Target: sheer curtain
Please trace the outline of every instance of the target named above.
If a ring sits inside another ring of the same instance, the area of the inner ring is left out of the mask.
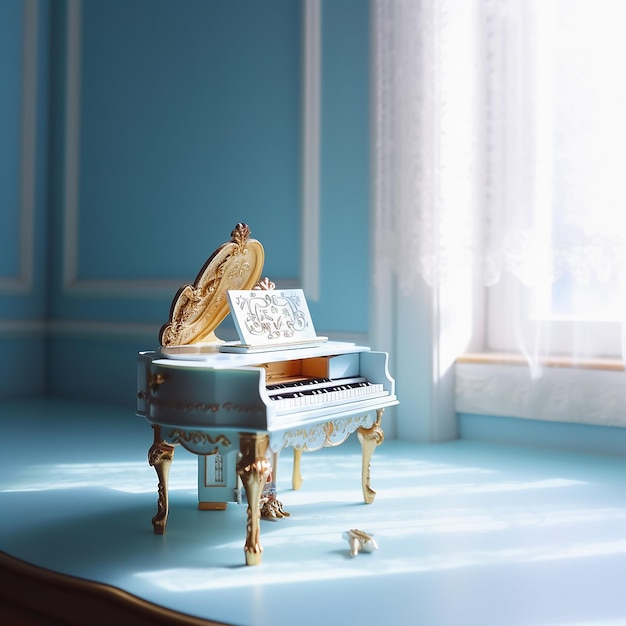
[[[387,260],[396,271],[401,289],[406,293],[419,278],[432,285],[447,279],[459,267],[468,264],[474,251],[473,233],[476,222],[473,210],[476,203],[477,178],[481,176],[477,150],[479,115],[481,101],[479,72],[480,21],[477,1],[471,0],[373,0],[376,139],[376,207],[375,216],[377,257]]]
[[[622,328],[626,315],[626,112],[626,46],[622,32],[626,6],[621,0],[372,0],[374,32],[375,116],[375,248],[379,267],[393,272],[403,293],[408,294],[420,280],[451,300],[441,311],[453,314],[455,307],[473,306],[457,297],[470,292],[481,310],[473,322],[473,340],[461,333],[450,347],[450,359],[469,348],[493,352],[522,354],[534,379],[542,375],[546,358],[579,359],[622,356]]]

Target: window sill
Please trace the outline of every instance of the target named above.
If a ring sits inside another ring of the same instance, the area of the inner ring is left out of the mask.
[[[456,361],[456,413],[500,416],[561,422],[626,427],[626,379],[624,375],[624,362],[616,359],[595,359],[583,360],[561,359],[546,359],[541,377],[531,378],[529,369],[524,359],[514,355],[484,354],[465,354]]]
[[[583,358],[561,357],[551,357],[542,360],[541,364],[546,367],[586,369],[616,371],[624,371],[626,368],[623,360],[615,358]],[[520,355],[508,353],[495,353],[481,352],[479,353],[467,353],[457,358],[456,363],[481,364],[508,365],[516,365],[527,366],[526,360]]]

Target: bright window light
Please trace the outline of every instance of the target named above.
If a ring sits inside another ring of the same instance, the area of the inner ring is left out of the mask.
[[[535,34],[534,40],[535,60],[534,65],[536,92],[530,97],[535,109],[535,174],[537,223],[542,224],[553,248],[560,274],[549,290],[535,292],[535,316],[545,319],[616,321],[623,319],[623,301],[619,273],[620,244],[626,231],[626,149],[626,81],[624,75],[626,64],[626,39],[623,35],[623,25],[626,18],[626,3],[620,0],[543,0],[534,4]]]

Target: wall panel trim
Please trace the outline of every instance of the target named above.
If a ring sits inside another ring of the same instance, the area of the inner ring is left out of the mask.
[[[21,119],[19,205],[16,209],[19,213],[19,264],[17,277],[0,277],[0,293],[28,293],[32,291],[33,283],[35,245],[34,240],[35,186],[37,116],[37,73],[39,0],[24,0],[23,27],[22,66]]]
[[[21,336],[44,336],[47,331],[47,322],[43,320],[29,320],[5,319],[0,321],[0,337],[8,336],[12,337]]]
[[[67,11],[67,36],[65,130],[65,157],[63,211],[63,285],[65,291],[73,291],[78,285],[78,224],[80,137],[80,109],[81,33],[82,4],[80,0],[68,0]]]
[[[92,321],[82,320],[65,320],[61,321],[50,321],[47,325],[48,335],[55,336],[76,337],[80,336],[117,338],[122,339],[130,339],[139,338],[151,341],[151,345],[156,346],[158,342],[158,337],[161,324],[149,323],[112,322],[97,320]]]
[[[301,241],[301,275],[302,285],[308,299],[316,301],[320,298],[320,174],[321,112],[321,0],[303,0],[303,23],[302,114],[303,118],[302,129],[302,191],[301,222],[302,226]]]

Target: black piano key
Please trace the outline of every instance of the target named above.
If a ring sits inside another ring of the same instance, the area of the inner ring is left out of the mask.
[[[279,383],[274,383],[266,387],[267,390],[270,391],[287,388],[292,388],[298,386],[303,386],[319,384],[330,383],[333,381],[328,378],[315,378],[313,379],[304,379],[296,381]]]
[[[347,391],[354,388],[360,388],[372,385],[372,383],[368,381],[361,381],[347,384],[338,384],[312,389],[301,389],[270,396],[274,400],[279,400],[292,398],[303,397],[310,395],[320,395],[338,391]]]

